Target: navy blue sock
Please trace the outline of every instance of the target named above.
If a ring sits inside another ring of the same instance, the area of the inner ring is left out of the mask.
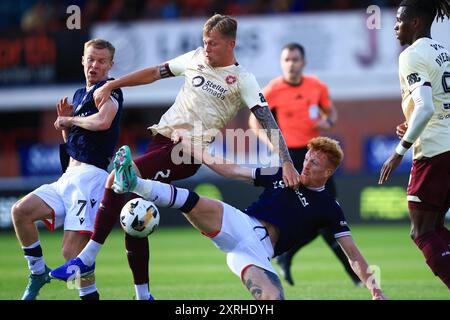
[[[200,199],[200,198],[197,193],[193,192],[194,191],[189,191],[189,194],[186,200],[186,202],[178,209],[184,213],[189,213],[196,205]]]

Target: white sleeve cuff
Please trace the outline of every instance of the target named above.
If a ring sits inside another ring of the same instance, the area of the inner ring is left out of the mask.
[[[406,154],[405,153],[409,150],[403,146],[401,141],[400,141],[395,150],[396,153],[402,156]]]
[[[119,108],[119,104],[117,100],[112,96],[110,96],[110,98],[117,108],[118,109]]]
[[[433,115],[435,110],[432,97],[432,88],[429,86],[420,86],[414,90],[411,94],[414,102],[414,110],[408,122],[408,128],[403,138],[404,141],[412,143],[418,138],[425,128],[428,122]]]
[[[255,180],[256,178],[256,172],[257,168],[252,168],[252,179]]]

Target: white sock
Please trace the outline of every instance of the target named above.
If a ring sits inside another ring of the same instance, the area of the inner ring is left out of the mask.
[[[153,202],[158,206],[164,207],[168,207],[176,209],[181,207],[185,204],[189,194],[189,190],[181,188],[178,188],[169,184],[158,182],[159,181],[140,179],[142,178],[137,177],[137,184],[135,189],[133,192],[139,195],[145,199],[149,200]]]
[[[27,261],[29,270],[30,270],[32,274],[39,275],[44,273],[45,271],[45,261],[43,256],[42,255],[38,257],[34,256],[24,255],[24,257]],[[40,240],[39,240],[34,243],[28,246],[22,246],[22,249],[32,249],[37,247],[40,246]]]
[[[29,256],[24,256],[28,263],[28,266],[32,274],[37,275],[43,274],[45,271],[45,263],[44,258],[43,256],[39,257]]]
[[[96,285],[94,282],[94,284],[84,287],[80,288],[79,291],[79,296],[82,297],[89,294],[94,292],[97,291]]]
[[[101,249],[103,245],[91,239],[78,256],[85,265],[90,266],[94,264],[97,255]]]
[[[137,177],[137,183],[135,188],[132,193],[135,193],[139,195],[143,198],[152,201],[154,201],[154,196],[152,196],[152,188],[153,184],[146,181],[148,181],[155,182],[151,180],[146,180],[139,177]]]
[[[146,284],[135,285],[136,299],[139,300],[149,300],[150,296],[149,286],[148,283],[144,283]]]

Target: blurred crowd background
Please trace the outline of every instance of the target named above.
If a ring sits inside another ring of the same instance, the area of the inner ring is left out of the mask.
[[[209,16],[215,13],[220,13],[234,16],[249,15],[267,15],[274,14],[331,11],[345,11],[363,8],[373,4],[382,7],[394,7],[398,1],[390,0],[263,0],[233,0],[229,1],[215,0],[178,0],[174,1],[166,0],[77,0],[51,0],[47,1],[37,0],[2,0],[0,4],[0,27],[3,31],[16,29],[18,25],[24,31],[31,31],[35,32],[44,30],[55,31],[65,26],[67,16],[66,10],[69,5],[76,5],[81,8],[83,25],[88,26],[94,23],[115,21],[126,22],[153,19],[176,19]]]

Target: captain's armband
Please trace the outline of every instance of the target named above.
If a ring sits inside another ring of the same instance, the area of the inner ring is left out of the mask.
[[[161,78],[175,77],[174,76],[174,75],[171,71],[168,63],[166,63],[164,64],[159,66],[159,70]]]

